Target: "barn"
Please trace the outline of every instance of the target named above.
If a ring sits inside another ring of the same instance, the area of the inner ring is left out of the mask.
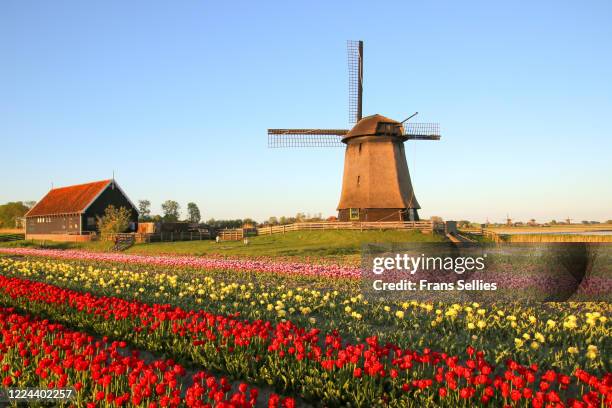
[[[136,232],[138,219],[138,210],[113,178],[94,182],[52,189],[25,215],[26,221],[26,239],[72,240],[84,240],[93,232],[97,230],[97,217],[101,217],[108,206],[125,207],[131,211],[130,230]]]

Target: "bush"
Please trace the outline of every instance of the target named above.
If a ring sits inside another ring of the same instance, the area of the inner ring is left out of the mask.
[[[124,207],[116,208],[112,205],[109,205],[105,210],[103,217],[98,217],[97,222],[98,229],[102,234],[109,233],[118,233],[126,231],[129,227],[130,219],[130,211]]]

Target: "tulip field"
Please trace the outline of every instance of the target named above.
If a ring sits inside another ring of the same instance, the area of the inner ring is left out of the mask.
[[[364,299],[357,267],[324,263],[310,264],[270,260],[215,259],[190,256],[150,256],[0,247],[0,327],[3,333],[0,348],[0,379],[5,387],[75,388],[77,396],[66,405],[95,407],[128,406],[250,407],[335,406],[368,407],[478,406],[557,407],[612,407],[612,375],[610,365],[612,307],[607,303],[552,303],[528,305],[519,303],[465,304],[407,302]]]

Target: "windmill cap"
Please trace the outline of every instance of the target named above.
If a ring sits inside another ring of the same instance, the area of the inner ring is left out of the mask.
[[[374,114],[363,118],[357,122],[353,128],[341,139],[344,141],[350,138],[361,136],[373,136],[377,135],[386,136],[397,136],[401,137],[403,132],[403,127],[400,122],[378,114]]]

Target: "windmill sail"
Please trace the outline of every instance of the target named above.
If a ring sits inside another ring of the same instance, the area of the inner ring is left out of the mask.
[[[438,123],[419,123],[409,122],[404,124],[404,130],[403,135],[407,136],[407,140],[440,140],[440,132]]]
[[[348,71],[349,77],[349,123],[352,124],[357,123],[362,117],[363,74],[363,41],[354,41],[348,40],[347,45]]]
[[[342,137],[349,131],[345,129],[268,129],[268,147],[273,148],[296,147],[340,147],[344,146],[341,142]]]

